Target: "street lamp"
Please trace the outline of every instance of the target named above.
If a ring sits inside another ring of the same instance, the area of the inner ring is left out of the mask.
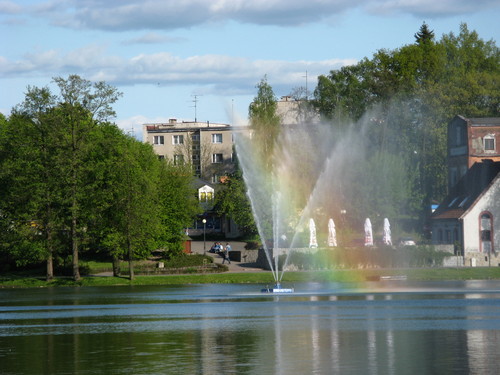
[[[203,226],[203,238],[204,244],[203,243],[204,256],[206,253],[206,224],[207,220],[205,218],[202,220]]]

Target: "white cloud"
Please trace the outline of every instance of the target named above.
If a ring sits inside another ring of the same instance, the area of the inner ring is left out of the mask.
[[[483,10],[500,6],[497,0],[444,0],[440,1],[430,0],[265,0],[146,0],[142,1],[132,0],[123,0],[119,2],[104,0],[55,0],[37,6],[32,10],[39,16],[51,17],[52,22],[64,27],[109,30],[169,30],[186,28],[209,23],[231,21],[264,25],[295,26],[329,19],[349,11],[361,8],[369,12],[380,14],[408,14],[418,17],[440,17],[461,14],[466,15]],[[15,4],[11,2],[0,2],[7,9],[15,9]]]
[[[386,0],[384,1],[378,1],[367,4],[366,8],[370,12],[377,14],[384,14],[391,15],[396,13],[405,14],[411,14],[417,17],[428,17],[430,18],[445,17],[456,15],[467,15],[481,10],[500,6],[497,0],[477,0],[475,1],[463,0]]]
[[[0,55],[0,78],[6,78],[24,76],[63,76],[67,74],[79,74],[91,80],[103,80],[111,84],[118,85],[152,84],[159,85],[169,84],[206,86],[208,91],[226,91],[253,90],[255,84],[266,74],[273,83],[291,86],[303,85],[305,72],[308,71],[310,82],[315,82],[318,74],[325,74],[330,70],[356,63],[354,59],[338,59],[315,61],[253,60],[245,58],[222,55],[200,55],[184,58],[165,52],[150,54],[140,54],[127,59],[122,57],[106,54],[106,47],[99,45],[89,45],[66,53],[54,49],[31,52],[24,55],[22,60],[11,61]]]
[[[21,12],[23,8],[19,5],[11,1],[0,1],[0,15],[3,14],[17,14]]]

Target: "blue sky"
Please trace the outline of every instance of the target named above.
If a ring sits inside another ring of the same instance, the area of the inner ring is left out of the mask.
[[[125,94],[115,105],[117,125],[128,131],[134,129],[138,137],[143,123],[165,121],[169,118],[193,120],[195,116],[194,100],[196,95],[196,116],[198,121],[233,123],[246,121],[249,104],[256,93],[256,84],[266,75],[277,96],[288,95],[296,88],[306,86],[306,71],[308,91],[313,91],[319,75],[371,56],[379,49],[394,49],[414,42],[414,35],[425,20],[438,40],[444,34],[459,32],[459,26],[463,21],[484,40],[499,40],[500,0],[163,0],[53,0],[45,1],[23,0],[14,1],[0,0],[0,112],[8,115],[12,107],[23,100],[27,86],[52,86],[52,77],[76,74],[93,81],[104,80]]]

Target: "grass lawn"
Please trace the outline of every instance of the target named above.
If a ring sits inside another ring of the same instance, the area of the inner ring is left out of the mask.
[[[208,283],[243,283],[272,284],[273,280],[271,272],[249,272],[231,273],[220,273],[179,275],[143,276],[138,276],[132,281],[125,277],[97,276],[87,276],[76,282],[69,277],[59,277],[48,283],[43,277],[34,277],[14,275],[0,275],[0,288],[18,288],[65,286],[102,286],[135,285],[170,285]],[[302,272],[285,272],[282,282],[286,283],[314,281],[319,282],[359,282],[383,276],[405,276],[409,280],[418,280],[422,281],[429,280],[484,280],[493,279],[500,280],[500,267],[477,267],[473,268],[427,268],[393,269],[343,270],[337,270]]]

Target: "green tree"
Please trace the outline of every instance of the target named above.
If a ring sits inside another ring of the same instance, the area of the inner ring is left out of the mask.
[[[159,238],[159,246],[169,251],[169,255],[175,255],[182,251],[183,247],[183,243],[186,238],[185,233],[185,229],[191,226],[194,217],[202,211],[196,198],[196,191],[193,187],[193,176],[191,168],[185,165],[177,166],[167,161],[160,162],[159,185],[159,194],[160,216],[162,229]]]
[[[122,259],[127,259],[129,263],[129,271],[130,279],[134,278],[133,260],[145,258],[152,250],[156,249],[158,239],[162,230],[160,218],[161,206],[159,200],[159,167],[160,162],[149,145],[144,144],[124,134],[114,125],[99,126],[99,132],[94,132],[91,136],[93,146],[91,156],[86,162],[89,168],[81,172],[87,175],[91,189],[90,197],[86,204],[82,204],[81,209],[88,221],[91,235],[97,237],[100,245],[113,259],[115,276],[119,274],[118,261]]]
[[[419,206],[421,218],[425,217],[425,210],[432,200],[441,200],[446,193],[446,178],[444,165],[446,160],[446,135],[447,123],[457,114],[468,116],[497,116],[500,109],[500,63],[499,50],[493,41],[485,42],[474,32],[470,32],[465,24],[460,25],[460,33],[444,35],[440,41],[435,41],[433,31],[424,23],[415,35],[415,43],[393,50],[378,50],[371,59],[365,58],[357,64],[333,71],[328,75],[319,77],[315,95],[314,104],[324,116],[333,120],[334,126],[340,127],[343,122],[356,121],[370,140],[369,155],[384,153],[399,156],[405,163],[411,179],[407,209],[415,210]]]
[[[53,278],[52,259],[53,252],[52,235],[55,227],[62,229],[67,226],[70,230],[73,276],[76,281],[80,278],[78,256],[80,239],[83,235],[85,228],[81,207],[88,192],[88,185],[83,176],[84,163],[89,147],[88,138],[97,125],[114,114],[111,106],[121,94],[114,88],[102,82],[92,83],[74,74],[65,79],[59,77],[53,79],[60,91],[59,95],[53,95],[48,88],[29,87],[24,101],[13,110],[12,121],[18,123],[18,127],[12,131],[10,141],[13,148],[16,143],[20,145],[19,150],[23,152],[13,165],[18,169],[29,168],[34,172],[34,179],[27,173],[21,173],[15,177],[11,174],[11,182],[26,180],[26,184],[17,183],[12,195],[19,199],[23,196],[22,188],[30,190],[30,209],[24,209],[23,214],[39,222],[39,228],[44,231],[46,240],[47,278]]]
[[[61,209],[61,197],[59,193],[61,186],[61,159],[58,155],[58,142],[61,129],[52,121],[54,110],[55,99],[46,87],[41,89],[29,87],[23,104],[15,108],[11,117],[4,130],[4,141],[1,147],[3,151],[0,163],[2,164],[2,194],[3,210],[10,218],[12,224],[11,228],[15,228],[19,234],[29,235],[34,249],[38,249],[34,258],[35,251],[20,252],[13,246],[12,251],[18,254],[16,258],[18,263],[22,263],[28,259],[40,258],[47,261],[47,280],[54,278],[54,269],[53,260],[58,242],[57,233],[61,228],[59,213]],[[29,231],[26,226],[31,227]]]
[[[80,280],[79,263],[79,239],[84,229],[80,222],[81,216],[81,202],[85,200],[87,183],[82,180],[80,173],[84,166],[82,162],[87,151],[89,135],[97,124],[110,118],[115,115],[111,105],[116,102],[121,95],[115,88],[103,82],[93,83],[76,75],[70,75],[67,80],[60,77],[53,78],[60,91],[58,99],[60,102],[56,116],[55,121],[65,126],[67,131],[62,134],[60,142],[65,151],[68,162],[65,181],[67,185],[68,208],[70,213],[70,231],[72,255],[73,279]]]
[[[433,30],[430,30],[427,24],[424,22],[417,33],[415,33],[415,39],[418,44],[423,44],[432,42],[434,39],[434,34]]]
[[[223,188],[218,191],[215,198],[215,210],[220,215],[225,214],[232,218],[242,233],[251,236],[257,234],[257,230],[252,212],[252,209],[246,194],[246,186],[241,171],[237,171],[229,176],[224,180]]]
[[[253,145],[261,159],[262,165],[269,171],[272,167],[272,163],[275,144],[280,132],[281,120],[277,113],[277,101],[272,88],[267,81],[267,77],[264,77],[256,87],[258,91],[256,96],[249,107],[249,113],[250,127],[253,134]]]

